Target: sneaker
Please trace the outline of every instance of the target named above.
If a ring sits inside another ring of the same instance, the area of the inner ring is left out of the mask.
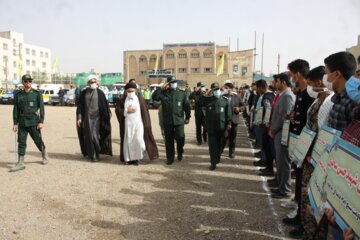
[[[288,214],[287,215],[288,218],[295,218],[297,214],[297,210],[298,208],[296,205],[296,208]]]
[[[292,200],[290,200],[290,201],[282,203],[280,206],[287,209],[296,209],[298,206],[297,202]]]

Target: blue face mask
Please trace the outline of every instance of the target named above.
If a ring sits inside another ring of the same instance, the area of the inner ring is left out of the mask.
[[[221,95],[221,93],[220,89],[215,90],[213,92],[213,96],[217,97],[218,99]]]
[[[356,102],[360,102],[360,79],[358,79],[353,76],[346,82],[345,88],[346,86],[346,91],[348,95],[350,98],[351,99]]]
[[[173,82],[175,83],[170,83],[170,85],[172,89],[176,89],[177,87],[177,82]]]

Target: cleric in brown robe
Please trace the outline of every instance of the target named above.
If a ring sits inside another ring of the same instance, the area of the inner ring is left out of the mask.
[[[140,106],[141,116],[143,124],[144,130],[144,134],[143,136],[147,153],[150,159],[151,160],[158,159],[159,155],[158,154],[158,149],[152,132],[150,115],[148,110],[147,105],[144,99],[138,91],[135,92],[138,98]],[[124,96],[118,100],[115,111],[120,125],[120,136],[121,140],[120,147],[120,161],[125,162],[124,155],[124,151],[125,125],[125,119],[124,115],[125,107],[125,102],[127,97],[125,93]],[[135,83],[128,83],[125,87],[125,89],[136,89],[137,87]],[[138,163],[138,161],[134,161],[134,165]]]
[[[76,112],[77,118],[77,127],[79,140],[82,154],[85,158],[87,156],[91,161],[99,161],[99,154],[104,154],[112,156],[111,131],[111,126],[110,122],[111,114],[105,95],[98,87],[97,79],[95,75],[90,75],[88,78],[88,88],[87,88],[81,92]]]

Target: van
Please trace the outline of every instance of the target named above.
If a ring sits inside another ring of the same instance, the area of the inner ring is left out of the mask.
[[[51,96],[59,93],[60,88],[64,89],[64,85],[62,84],[41,84],[40,87],[40,91],[42,94],[44,103],[49,103],[50,96]]]

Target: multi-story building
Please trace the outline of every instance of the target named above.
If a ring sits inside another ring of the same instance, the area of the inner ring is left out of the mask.
[[[22,74],[31,74],[35,81],[45,81],[51,79],[51,53],[50,49],[30,44],[24,43],[24,34],[12,31],[6,31],[4,32],[0,32],[0,64],[1,68],[0,75],[0,79],[3,86],[13,83],[14,80],[20,80]]]
[[[123,57],[124,61],[124,66],[123,73],[125,82],[134,77],[140,85],[146,84],[157,83],[164,80],[160,78],[152,78],[151,76],[157,74],[150,74],[155,70],[165,70],[178,79],[186,81],[191,87],[195,86],[197,82],[202,81],[208,86],[213,82],[222,82],[228,79],[234,82],[237,87],[243,84],[248,84],[252,82],[253,64],[253,49],[229,52],[229,46],[221,46],[217,45],[213,42],[207,43],[164,44],[163,49],[157,50],[146,50],[124,51]],[[219,68],[223,69],[222,74],[217,74]],[[224,56],[224,61],[221,60]]]
[[[355,56],[356,60],[360,55],[360,35],[358,35],[358,41],[357,45],[351,47],[346,49],[347,52],[351,53]]]

